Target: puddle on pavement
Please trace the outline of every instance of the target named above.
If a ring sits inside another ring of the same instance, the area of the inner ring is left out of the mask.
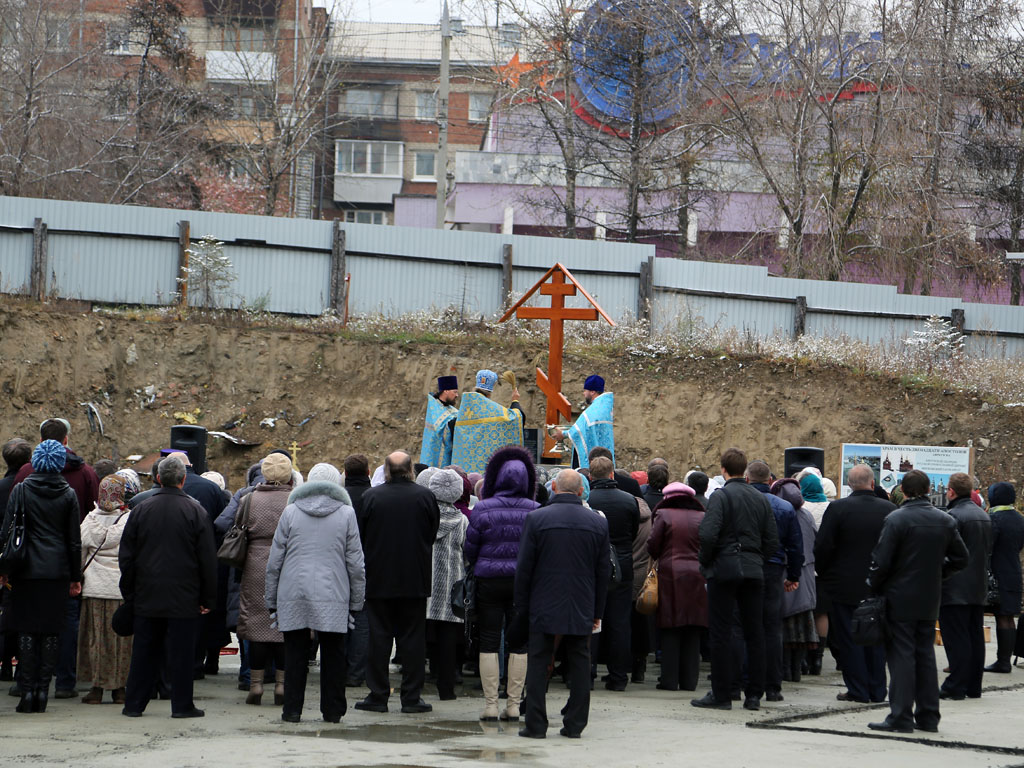
[[[303,737],[326,738],[394,744],[428,743],[467,736],[480,731],[459,730],[451,728],[437,727],[424,724],[412,725],[369,724],[356,726],[332,728],[313,731],[296,731],[291,735]]]
[[[512,749],[490,748],[447,748],[441,750],[444,755],[464,759],[499,763],[514,762],[520,762],[525,759],[532,759],[531,755],[525,754],[521,751]]]

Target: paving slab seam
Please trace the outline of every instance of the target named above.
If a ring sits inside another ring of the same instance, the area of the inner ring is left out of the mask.
[[[853,732],[827,728],[818,728],[775,724],[747,723],[748,727],[772,730],[792,731],[850,737],[854,738],[898,741],[932,747],[938,747],[961,750],[986,752],[1018,756],[1024,756],[1024,749],[1020,748],[978,744],[956,741],[942,741],[919,737],[911,737],[863,732]]]

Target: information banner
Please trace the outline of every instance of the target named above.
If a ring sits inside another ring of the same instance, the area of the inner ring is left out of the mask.
[[[841,446],[842,458],[841,497],[847,497],[851,492],[847,481],[849,469],[858,464],[866,464],[874,470],[875,484],[890,492],[901,482],[903,475],[913,469],[925,472],[931,480],[931,504],[941,508],[947,507],[946,492],[950,475],[957,472],[971,474],[971,449],[966,447],[930,446],[887,444],[845,444]]]

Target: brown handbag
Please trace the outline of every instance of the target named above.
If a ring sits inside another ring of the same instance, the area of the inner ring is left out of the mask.
[[[637,612],[643,615],[651,615],[657,610],[658,602],[658,563],[656,560],[652,565],[646,577],[638,595],[635,605]]]

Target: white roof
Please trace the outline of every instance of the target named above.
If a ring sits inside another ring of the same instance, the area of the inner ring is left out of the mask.
[[[331,41],[331,50],[334,57],[352,60],[398,63],[440,62],[441,40],[440,24],[412,24],[347,21],[335,25]],[[508,39],[514,35],[514,30],[476,25],[462,25],[462,32],[455,32],[459,25],[454,19],[451,46],[451,61],[453,65],[491,65],[507,63],[521,47]]]

